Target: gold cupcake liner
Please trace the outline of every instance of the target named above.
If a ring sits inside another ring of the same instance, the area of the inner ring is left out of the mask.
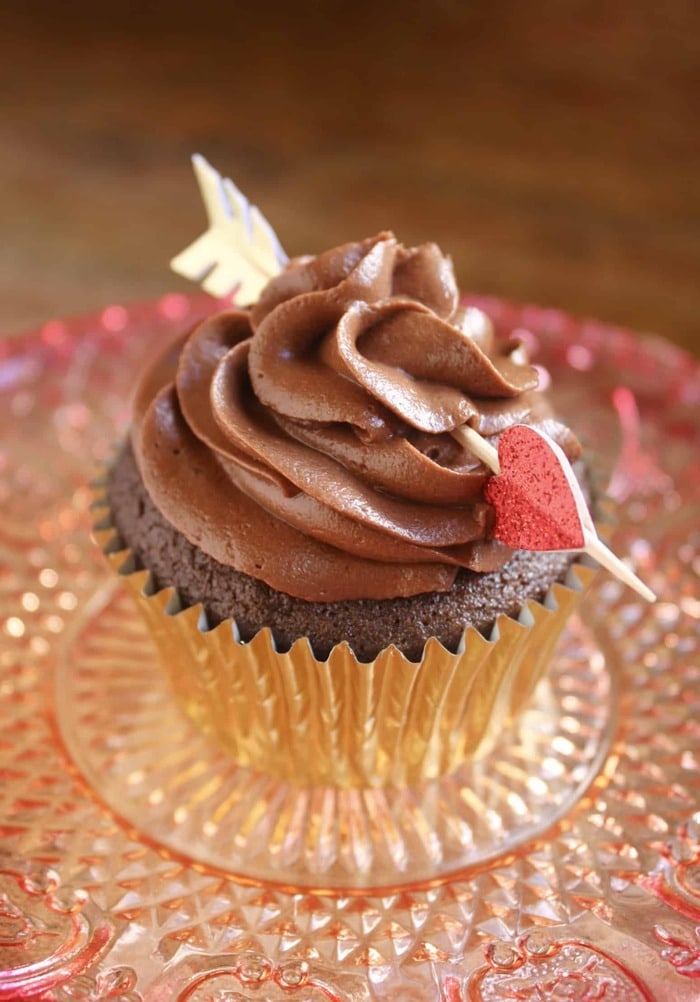
[[[547,666],[561,630],[597,571],[580,563],[572,566],[564,584],[553,584],[542,602],[528,601],[516,619],[500,615],[489,640],[471,627],[466,628],[457,653],[451,653],[435,637],[428,640],[420,663],[409,662],[392,644],[370,663],[358,661],[347,642],[338,643],[324,662],[315,657],[307,638],[299,638],[287,652],[277,652],[271,631],[265,627],[250,642],[240,642],[235,620],[229,619],[209,630],[201,604],[184,608],[174,586],[156,590],[149,570],[138,570],[132,553],[121,544],[102,491],[95,507],[106,509],[93,529],[96,540],[138,606],[178,701],[197,726],[217,742],[241,765],[302,786],[366,787],[411,785],[447,774],[466,760],[482,756],[528,701]]]

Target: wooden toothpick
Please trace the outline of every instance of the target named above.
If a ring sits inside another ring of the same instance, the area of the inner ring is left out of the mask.
[[[452,436],[486,465],[494,474],[500,474],[501,469],[497,450],[477,432],[466,424],[451,431]]]

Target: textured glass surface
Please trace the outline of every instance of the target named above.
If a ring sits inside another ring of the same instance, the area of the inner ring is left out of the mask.
[[[558,407],[602,460],[619,511],[611,540],[660,596],[652,608],[603,574],[557,649],[552,670],[525,716],[479,766],[466,767],[444,780],[400,792],[301,790],[234,768],[181,718],[150,655],[148,638],[89,538],[91,492],[86,483],[126,427],[135,371],[164,340],[209,308],[206,301],[170,296],[153,305],[108,307],[99,317],[49,323],[35,333],[0,345],[0,998],[202,1002],[407,1000],[413,1002],[521,999],[692,1000],[700,994],[700,667],[698,660],[700,537],[699,379],[696,365],[670,345],[553,312],[482,301],[496,323],[516,329],[554,380]]]

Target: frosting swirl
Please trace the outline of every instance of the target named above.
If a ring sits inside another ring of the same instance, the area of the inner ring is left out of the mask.
[[[478,310],[461,307],[450,261],[433,243],[405,249],[389,232],[347,244],[313,258],[298,258],[268,284],[253,307],[218,314],[200,324],[145,373],[136,395],[131,441],[146,488],[163,515],[188,539],[219,562],[261,579],[277,590],[311,601],[395,597],[449,589],[460,567],[485,572],[503,566],[511,551],[489,537],[490,511],[481,494],[489,472],[450,435],[452,430],[467,422],[492,441],[509,425],[522,422],[540,426],[574,459],[580,450],[573,435],[554,420],[518,342],[497,339],[486,316]]]

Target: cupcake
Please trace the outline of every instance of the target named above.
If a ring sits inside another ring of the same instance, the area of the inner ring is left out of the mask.
[[[494,510],[485,497],[491,472],[458,434],[465,427],[494,448],[507,429],[527,424],[553,443],[585,485],[580,445],[572,432],[557,420],[518,339],[497,336],[484,313],[461,305],[450,259],[433,244],[405,248],[389,231],[312,256],[294,259],[265,283],[251,305],[214,314],[183,335],[140,377],[130,432],[101,486],[99,540],[142,612],[161,662],[185,711],[241,765],[303,785],[365,786],[410,784],[437,777],[485,751],[525,704],[544,671],[563,625],[593,574],[572,552],[515,551],[494,537]]]

